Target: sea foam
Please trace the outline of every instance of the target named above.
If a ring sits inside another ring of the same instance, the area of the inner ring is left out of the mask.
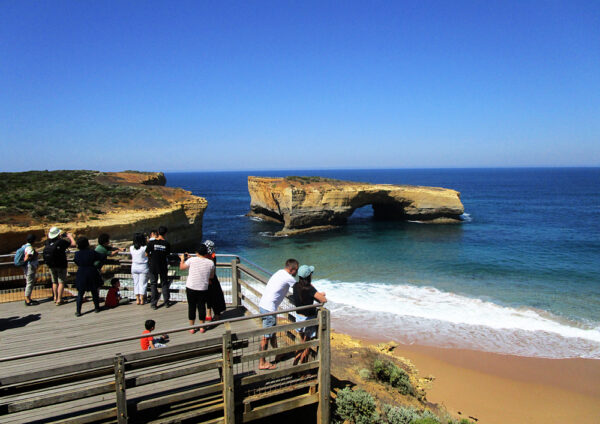
[[[499,305],[493,302],[442,291],[432,287],[423,287],[405,284],[399,285],[358,282],[353,283],[324,280],[318,280],[313,283],[319,290],[327,293],[334,319],[340,322],[353,319],[356,325],[367,332],[374,331],[403,342],[468,348],[502,353],[556,358],[573,357],[600,358],[600,330],[598,326],[568,321],[544,311],[527,308],[517,308]]]

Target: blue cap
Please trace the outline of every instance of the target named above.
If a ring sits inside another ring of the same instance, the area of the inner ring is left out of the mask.
[[[302,265],[301,265],[298,270],[298,276],[303,278],[307,278],[313,273],[315,268],[314,266]]]

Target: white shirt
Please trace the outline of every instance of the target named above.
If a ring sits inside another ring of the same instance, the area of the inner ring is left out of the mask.
[[[276,311],[284,299],[290,289],[296,282],[293,276],[288,273],[285,269],[281,269],[272,275],[267,284],[265,291],[259,303],[259,307],[271,312]]]
[[[130,251],[132,258],[132,264],[135,265],[147,265],[148,263],[148,258],[146,255],[146,246],[140,246],[140,248],[136,250],[134,246],[130,246]]]
[[[186,260],[185,264],[189,266],[189,274],[186,281],[186,287],[195,290],[204,291],[208,290],[209,282],[210,278],[214,275],[215,266],[212,260],[203,257],[193,256]]]

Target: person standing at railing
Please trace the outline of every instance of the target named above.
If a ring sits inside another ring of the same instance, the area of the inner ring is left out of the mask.
[[[298,271],[299,265],[298,261],[294,259],[288,259],[285,264],[285,268],[274,273],[268,281],[264,292],[259,303],[259,310],[261,314],[275,312],[285,298],[290,288],[296,284],[295,277]],[[261,351],[267,350],[269,342],[273,348],[277,348],[277,342],[276,333],[263,335],[260,347]],[[269,328],[277,325],[276,314],[262,317],[263,328]],[[276,365],[267,361],[265,357],[261,357],[259,361],[259,369],[264,370],[269,370],[276,369]]]
[[[207,319],[208,321],[212,320],[216,321],[220,320],[220,316],[226,309],[226,303],[220,282],[215,271],[213,278],[211,278],[208,290],[208,300]],[[216,270],[216,259],[215,244],[211,240],[207,240],[203,243],[207,246],[207,258],[213,261]],[[210,310],[212,310],[212,315],[210,315]]]
[[[52,282],[52,288],[54,301],[57,306],[64,303],[62,298],[67,277],[67,262],[66,253],[68,248],[77,246],[71,233],[61,233],[60,229],[56,227],[52,227],[49,231],[43,252],[43,257],[45,265],[49,268]]]
[[[100,312],[99,296],[99,292],[98,288],[101,280],[99,272],[95,264],[96,260],[103,260],[103,255],[89,248],[89,240],[85,237],[79,237],[77,240],[77,246],[79,250],[75,253],[74,260],[78,267],[75,284],[78,291],[75,316],[80,317],[84,294],[87,290],[91,292],[95,308],[95,312]]]
[[[293,288],[293,299],[295,307],[299,307],[311,305],[316,301],[322,304],[327,302],[326,296],[326,292],[318,292],[316,288],[312,285],[312,275],[314,271],[314,266],[303,265],[298,268],[298,275],[299,279]],[[298,322],[315,319],[317,318],[317,312],[316,308],[313,308],[296,312]],[[311,326],[300,329],[300,333],[302,338],[302,343],[315,338],[318,326]],[[296,354],[293,364],[302,363],[306,362],[311,349],[307,348]]]
[[[208,250],[206,244],[201,244],[196,250],[196,255],[188,258],[185,254],[180,255],[180,270],[190,269],[188,275],[186,282],[186,293],[188,305],[188,317],[190,326],[195,325],[196,313],[196,309],[198,312],[198,319],[203,325],[206,312],[205,306],[208,298],[208,291],[210,280],[215,276],[215,266],[212,260],[208,259]],[[198,332],[204,333],[206,328],[200,328]],[[196,330],[191,328],[190,333],[194,334]]]
[[[140,233],[135,233],[133,240],[133,244],[130,248],[130,252],[132,259],[131,273],[134,285],[134,294],[136,298],[136,304],[141,305],[146,304],[148,275],[149,271],[148,264],[148,258],[146,255],[146,237]]]
[[[25,293],[25,306],[39,305],[39,302],[31,299],[31,296],[36,279],[36,273],[39,263],[38,258],[38,254],[32,245],[35,242],[36,238],[34,234],[29,234],[26,239],[26,244],[21,247],[17,253],[15,259],[23,269],[26,282]],[[19,254],[23,256],[20,262],[18,258]]]
[[[149,268],[151,292],[151,308],[155,310],[159,299],[158,289],[157,287],[160,276],[162,294],[165,307],[168,308],[172,306],[169,293],[170,285],[168,278],[168,258],[171,252],[171,247],[169,242],[164,239],[169,229],[161,225],[158,230],[158,235],[156,239],[149,241],[146,248],[146,254],[149,260]]]

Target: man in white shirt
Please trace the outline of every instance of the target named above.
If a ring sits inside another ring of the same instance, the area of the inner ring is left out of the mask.
[[[268,281],[263,295],[259,303],[259,310],[261,314],[272,312],[276,311],[288,293],[289,289],[296,283],[295,277],[299,267],[298,261],[294,259],[288,259],[285,264],[285,268],[274,273]],[[277,348],[277,344],[276,333],[263,335],[260,347],[262,351],[266,350],[270,341],[273,348]],[[263,328],[268,328],[276,325],[276,314],[262,317]],[[266,357],[261,357],[259,361],[259,369],[266,370],[271,370],[276,369],[276,365],[266,361]]]

